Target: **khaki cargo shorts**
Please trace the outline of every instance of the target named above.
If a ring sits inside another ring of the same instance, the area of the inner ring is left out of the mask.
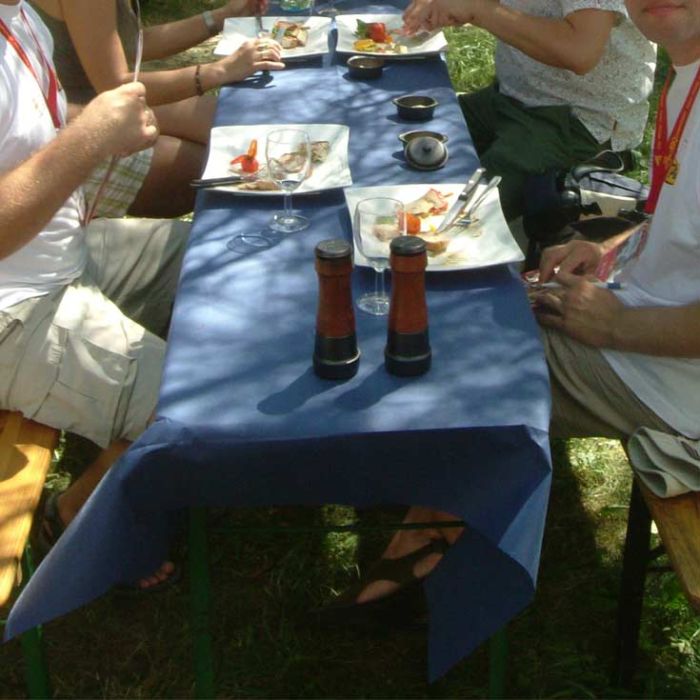
[[[640,427],[647,427],[673,434],[678,433],[639,400],[615,372],[598,349],[583,344],[555,330],[542,328],[542,338],[549,368],[552,397],[552,414],[550,430],[551,437],[605,437],[625,440]]]
[[[183,221],[123,219],[117,220],[98,219],[90,223],[86,236],[90,256],[84,274],[68,286],[45,296],[29,299],[0,312],[0,407],[18,411],[39,422],[82,435],[104,448],[118,438],[134,440],[143,432],[156,406],[165,350],[164,334],[168,324],[189,228]]]

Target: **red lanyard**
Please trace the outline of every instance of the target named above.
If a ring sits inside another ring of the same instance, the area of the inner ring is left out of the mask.
[[[700,67],[697,72],[677,118],[669,139],[667,133],[667,94],[673,74],[671,69],[664,85],[659,102],[656,120],[653,150],[651,187],[645,208],[646,213],[654,213],[664,182],[673,186],[677,177],[679,166],[676,155],[682,135],[700,87]]]
[[[42,51],[41,46],[28,21],[23,9],[20,11],[23,22],[34,40],[42,67],[48,76],[48,89],[44,91],[42,79],[36,72],[25,50],[4,22],[0,19],[0,32],[17,53],[19,57],[35,79],[40,88],[55,128],[59,130],[63,125],[63,120],[60,112],[58,99],[59,85],[56,73]]]

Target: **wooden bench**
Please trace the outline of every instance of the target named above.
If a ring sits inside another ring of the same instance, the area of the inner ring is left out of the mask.
[[[672,498],[662,499],[655,496],[635,478],[631,495],[623,560],[623,567],[618,612],[617,645],[613,681],[623,687],[630,687],[634,676],[643,602],[645,578],[650,565],[660,554],[665,552],[691,606],[700,613],[700,493],[691,493]],[[656,524],[662,545],[652,550],[650,528],[652,519]]]
[[[46,476],[51,464],[52,454],[58,441],[59,431],[27,419],[17,412],[0,411],[0,608],[6,605],[14,588],[22,582],[23,570],[29,575],[31,567],[21,566],[35,511],[39,501]],[[26,664],[27,685],[30,697],[47,697],[49,693],[48,679],[41,646],[41,634],[39,630],[32,630],[21,637]]]

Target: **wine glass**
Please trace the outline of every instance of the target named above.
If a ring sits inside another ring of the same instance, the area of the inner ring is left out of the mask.
[[[290,233],[302,230],[308,227],[310,221],[302,215],[294,213],[291,207],[291,194],[309,174],[311,165],[311,146],[308,133],[300,129],[284,128],[270,131],[267,136],[266,145],[266,158],[269,177],[284,191],[284,210],[274,214],[270,228],[276,231],[284,233]]]
[[[385,293],[384,280],[384,271],[389,265],[389,248],[391,239],[405,234],[405,219],[403,203],[395,199],[382,197],[365,199],[359,202],[354,212],[353,235],[356,248],[367,260],[375,271],[374,291],[363,294],[357,301],[358,307],[365,312],[379,316],[387,315],[389,308],[389,296]]]

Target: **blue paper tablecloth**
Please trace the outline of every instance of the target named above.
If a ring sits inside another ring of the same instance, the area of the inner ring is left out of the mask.
[[[351,235],[342,192],[333,192],[295,197],[295,205],[313,221],[308,231],[284,237],[264,251],[230,250],[226,244],[235,234],[262,230],[280,200],[212,192],[201,193],[174,311],[157,421],[113,468],[38,571],[12,610],[6,632],[8,637],[79,606],[119,583],[148,573],[164,558],[173,514],[188,505],[314,504],[332,502],[355,504],[404,503],[437,507],[467,521],[468,529],[426,582],[430,611],[430,678],[438,677],[523,608],[533,597],[550,482],[548,377],[538,333],[517,275],[506,267],[427,275],[433,367],[426,376],[402,380],[383,371],[386,320],[357,313],[357,333],[363,356],[357,376],[344,384],[319,380],[311,370],[316,294],[313,248],[320,239]],[[350,165],[355,185],[464,182],[477,164],[443,61],[435,59],[390,63],[379,82],[352,82],[334,54],[268,77],[261,76],[221,92],[216,124],[299,123],[338,123],[350,125]],[[419,90],[441,102],[430,128],[449,135],[450,159],[443,170],[425,173],[406,168],[397,135],[417,125],[398,121],[390,97]],[[371,283],[369,272],[357,269],[353,275],[356,294]]]

